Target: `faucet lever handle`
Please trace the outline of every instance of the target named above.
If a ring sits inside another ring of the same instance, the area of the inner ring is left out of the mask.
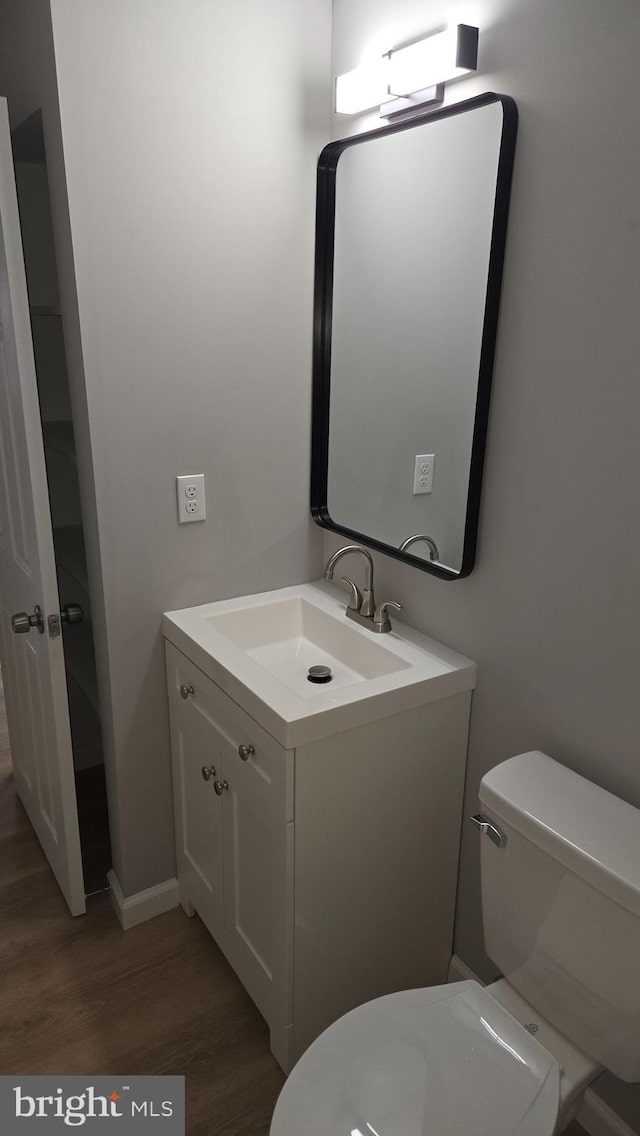
[[[398,611],[403,611],[403,605],[397,601],[389,600],[383,602],[376,607],[373,619],[374,629],[377,632],[389,632],[391,629],[391,623],[388,614],[388,609],[393,608]]]
[[[347,610],[360,611],[362,604],[362,595],[359,589],[353,580],[350,577],[344,576],[341,579],[346,583],[351,590],[351,594],[347,606]]]

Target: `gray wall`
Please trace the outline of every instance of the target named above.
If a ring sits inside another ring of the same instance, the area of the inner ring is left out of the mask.
[[[639,588],[640,548],[640,383],[637,376],[640,353],[640,133],[636,127],[640,85],[635,51],[640,38],[640,7],[632,0],[604,4],[591,0],[478,0],[472,7],[449,0],[334,0],[334,75],[354,67],[371,44],[383,50],[449,22],[477,20],[481,29],[479,75],[449,87],[448,102],[492,89],[515,97],[520,117],[476,570],[467,581],[443,582],[378,556],[378,596],[403,600],[408,621],[478,661],[479,681],[473,704],[465,815],[476,810],[479,779],[486,770],[514,753],[537,747],[640,807]],[[482,948],[477,833],[464,825],[455,951],[486,979],[495,973]],[[640,1089],[616,1084],[608,1076],[598,1083],[603,1096],[640,1132]],[[374,125],[371,115],[352,122],[335,116],[333,137]],[[328,538],[325,554],[341,542]]]
[[[90,409],[113,712],[113,743],[123,844],[116,870],[126,895],[174,874],[168,743],[160,615],[165,610],[306,579],[316,569],[310,550],[307,491],[315,158],[327,135],[329,14],[325,0],[276,0],[268,5],[252,0],[233,5],[195,0],[51,0],[86,386]],[[207,489],[207,522],[177,527],[174,475],[203,471]]]
[[[95,590],[104,589],[102,632],[97,628],[107,731],[105,739],[116,874],[127,895],[174,875],[168,732],[160,623],[161,611],[304,580],[318,574],[319,535],[308,518],[313,235],[316,156],[328,137],[330,4],[325,0],[219,3],[186,0],[52,0],[51,7],[69,205],[70,237],[78,296],[78,335],[69,359],[72,380],[85,391],[95,491],[86,508],[98,520],[90,539]],[[207,523],[177,527],[174,475],[204,471],[207,491]],[[33,74],[31,88],[7,58],[0,87],[8,95],[16,123],[43,97]],[[24,28],[20,5],[9,2],[11,47],[29,72],[33,39],[43,29]],[[70,290],[62,298],[67,331]]]

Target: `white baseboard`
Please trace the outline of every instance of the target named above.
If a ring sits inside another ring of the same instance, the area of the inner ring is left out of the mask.
[[[107,875],[113,905],[122,929],[126,930],[166,912],[179,905],[178,880],[173,878],[125,898],[114,871],[110,870]]]
[[[576,1119],[590,1136],[637,1136],[632,1130],[590,1087],[585,1093],[584,1101]],[[484,985],[481,979],[457,956],[453,955],[450,962],[448,974],[448,982],[456,982],[470,979]]]

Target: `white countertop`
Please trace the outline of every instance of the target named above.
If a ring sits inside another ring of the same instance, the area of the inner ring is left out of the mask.
[[[163,635],[286,748],[292,748],[409,709],[471,690],[476,686],[477,668],[472,661],[393,618],[393,631],[379,635],[345,617],[346,593],[335,585],[320,581],[164,613]],[[335,682],[317,686],[306,681],[307,664],[328,661],[336,668]],[[290,634],[295,622],[302,628],[304,612],[305,628],[317,622],[322,633],[309,641],[306,630]],[[251,640],[252,607],[255,611],[256,641]],[[346,657],[350,666],[341,665]]]

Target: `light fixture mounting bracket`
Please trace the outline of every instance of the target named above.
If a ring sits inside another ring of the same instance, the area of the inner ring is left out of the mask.
[[[442,104],[444,99],[445,84],[441,83],[407,95],[395,95],[389,91],[390,99],[380,104],[380,117],[391,119],[401,115],[409,115],[423,110],[428,106],[436,107]]]

